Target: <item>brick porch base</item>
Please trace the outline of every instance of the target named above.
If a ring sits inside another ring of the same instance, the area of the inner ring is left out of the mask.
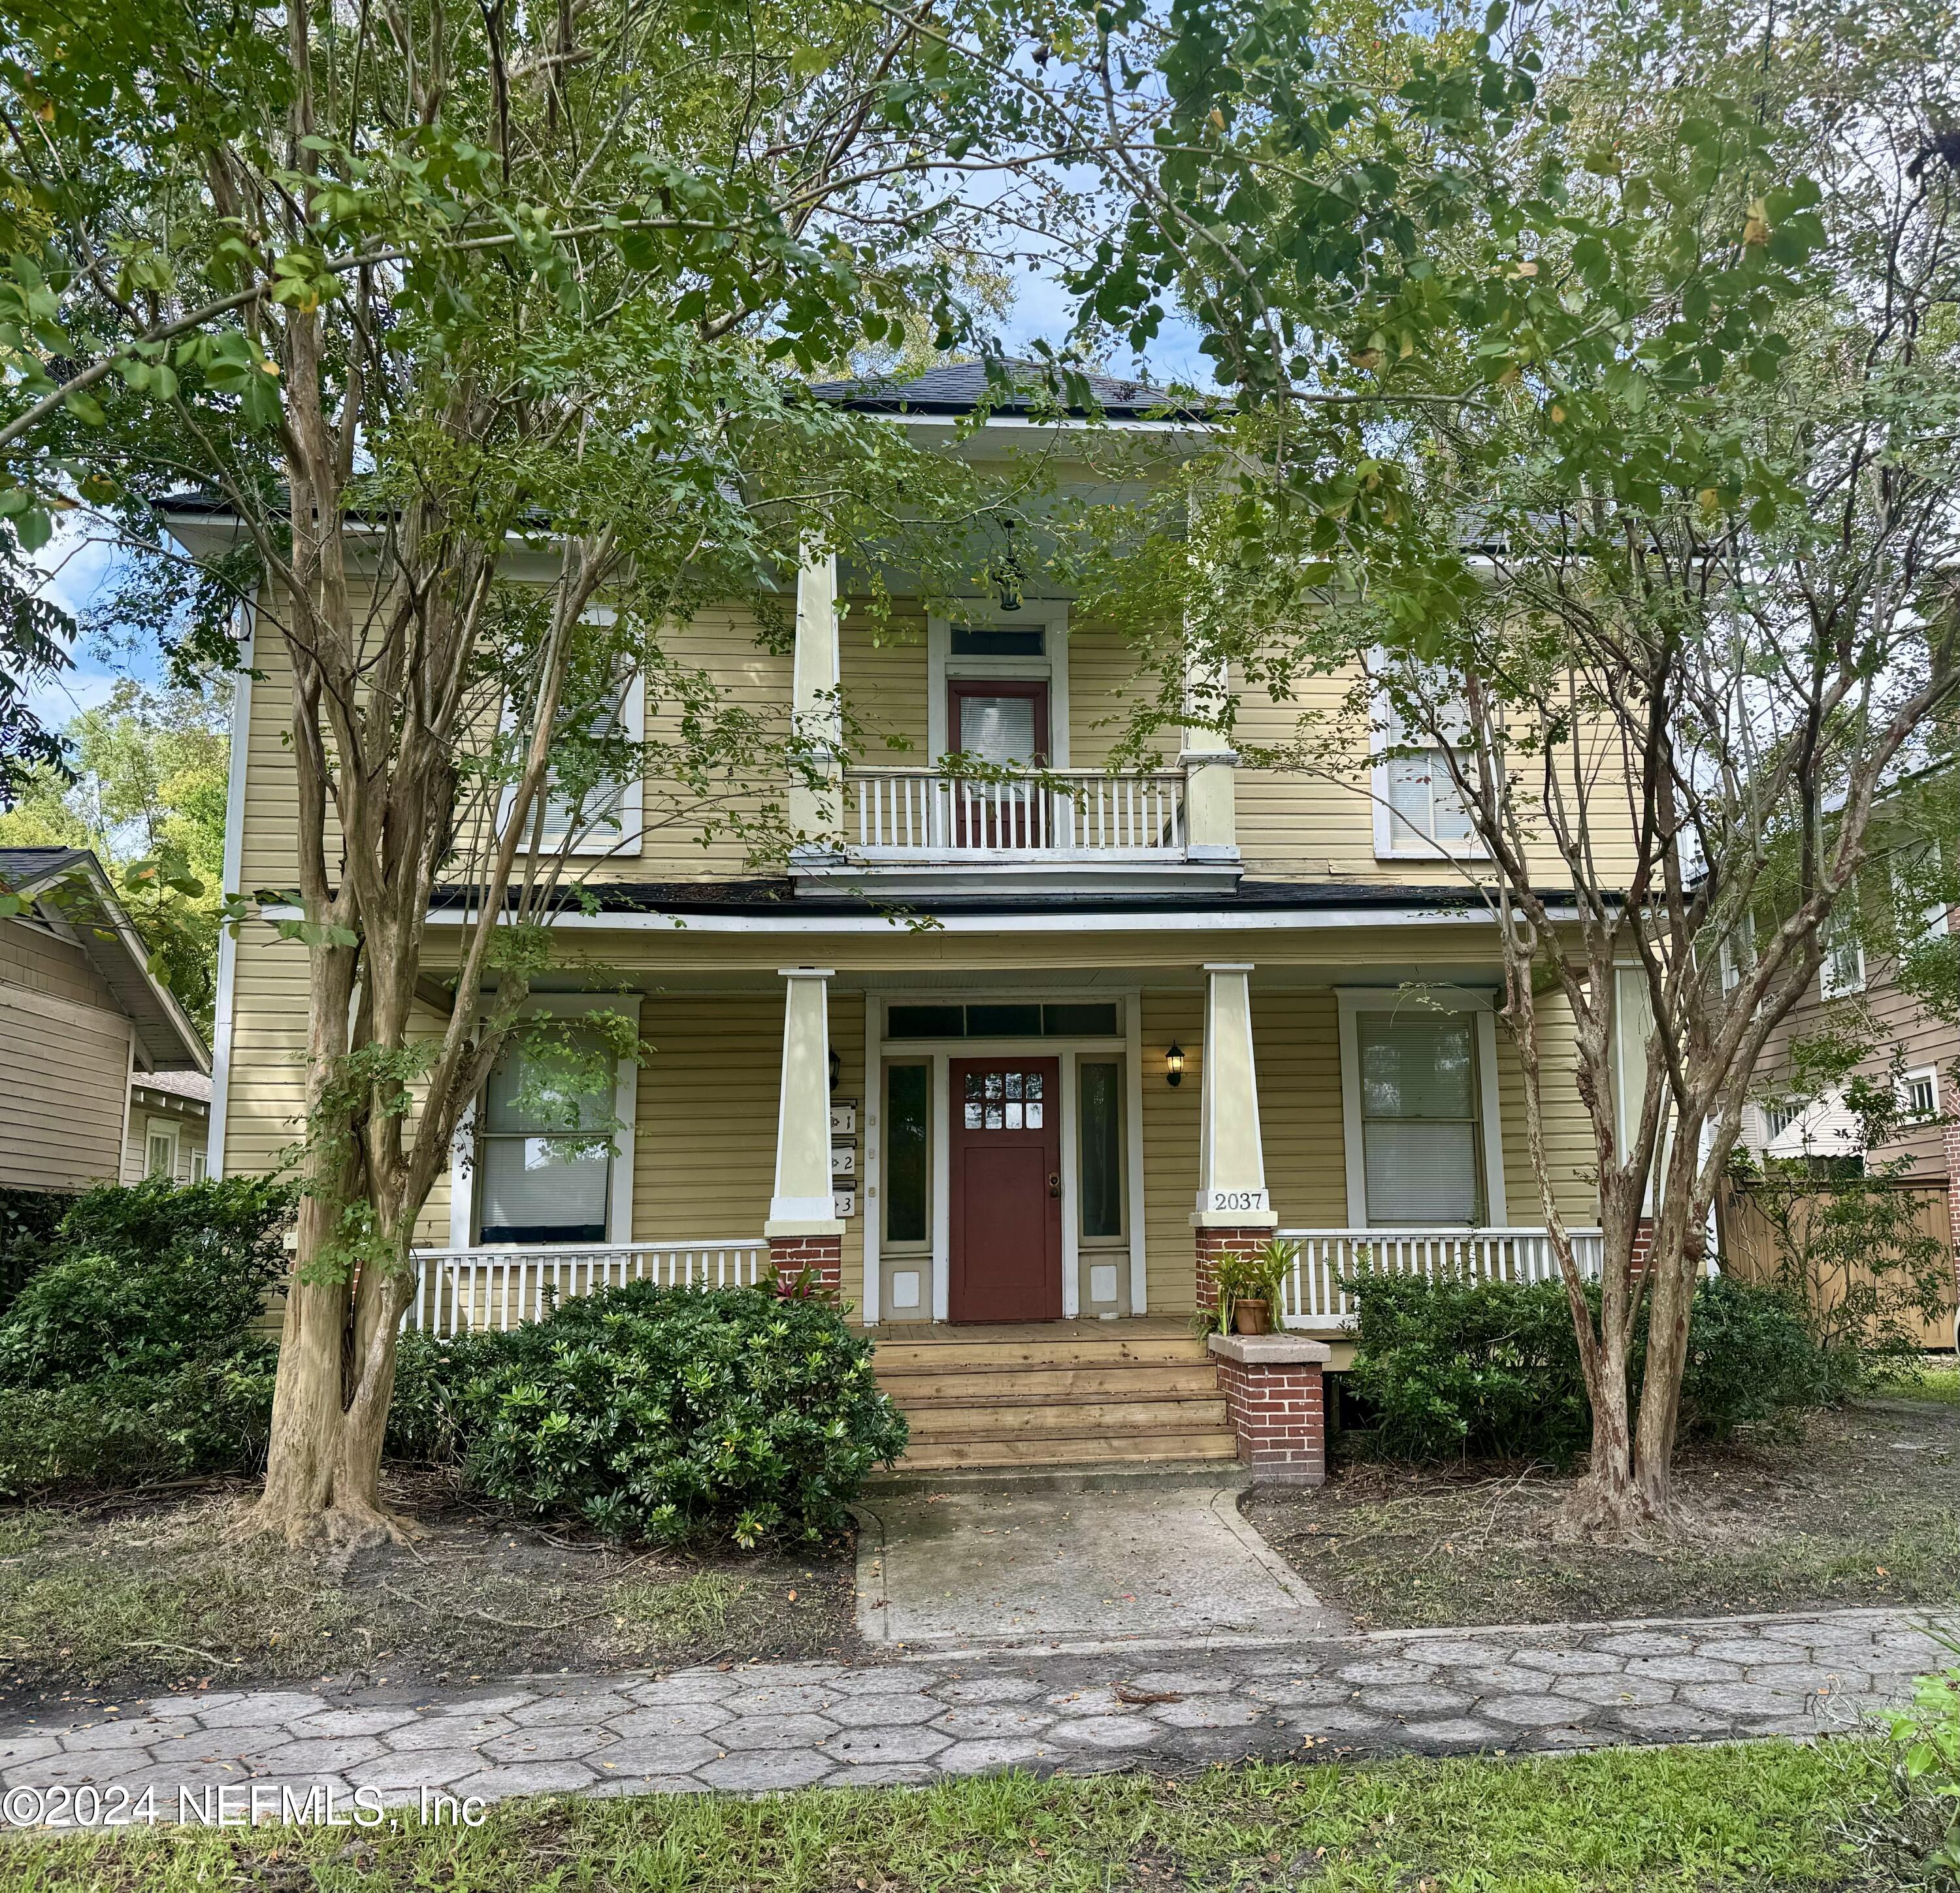
[[[768,1239],[772,1265],[778,1281],[789,1283],[807,1270],[822,1292],[834,1300],[842,1294],[842,1238],[835,1236],[772,1236]]]
[[[1320,1485],[1325,1478],[1325,1393],[1322,1373],[1331,1353],[1326,1344],[1291,1335],[1255,1336],[1214,1334],[1208,1342],[1239,1443],[1239,1457],[1251,1468],[1255,1484]]]
[[[1198,1227],[1195,1230],[1196,1257],[1195,1294],[1197,1305],[1201,1309],[1215,1309],[1217,1305],[1216,1275],[1218,1261],[1227,1255],[1249,1258],[1255,1255],[1274,1239],[1271,1226],[1255,1226]]]

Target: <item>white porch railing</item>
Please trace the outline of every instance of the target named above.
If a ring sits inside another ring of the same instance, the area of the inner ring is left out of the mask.
[[[1543,1281],[1558,1277],[1558,1266],[1551,1239],[1543,1227],[1445,1229],[1292,1229],[1277,1231],[1278,1239],[1297,1244],[1299,1252],[1283,1287],[1281,1315],[1285,1326],[1321,1330],[1352,1326],[1356,1316],[1352,1299],[1340,1285],[1341,1280],[1366,1271],[1471,1283]],[[1590,1227],[1570,1232],[1579,1266],[1588,1279],[1596,1277],[1601,1261],[1601,1231]]]
[[[844,827],[847,845],[865,861],[1025,860],[1031,857],[1157,861],[1182,859],[1185,851],[1185,775],[1179,771],[1112,774],[1097,771],[1061,770],[982,781],[923,768],[853,769],[845,772]]]
[[[506,1330],[542,1317],[559,1300],[635,1281],[651,1280],[667,1286],[725,1287],[754,1285],[768,1275],[768,1243],[761,1238],[723,1241],[613,1245],[514,1246],[416,1252],[417,1281],[403,1325],[444,1337],[487,1329]]]

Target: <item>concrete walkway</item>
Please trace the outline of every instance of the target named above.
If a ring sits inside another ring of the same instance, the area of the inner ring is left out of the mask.
[[[917,1646],[1172,1636],[1211,1644],[1233,1639],[1294,1640],[1346,1627],[1239,1513],[1236,1476],[1198,1484],[1128,1484],[1106,1489],[1029,1491],[1020,1483],[952,1484],[935,1491],[872,1493],[858,1509],[858,1622],[867,1643]]]
[[[406,1803],[430,1790],[485,1798],[549,1792],[606,1793],[914,1783],[1020,1766],[1037,1772],[1193,1768],[1217,1761],[1574,1748],[1849,1731],[1946,1656],[1911,1612],[1852,1610],[1742,1619],[1332,1637],[1286,1643],[1195,1646],[1187,1639],[1029,1650],[935,1651],[863,1667],[756,1664],[637,1676],[525,1678],[464,1693],[266,1690],[175,1695],[77,1720],[33,1722],[0,1736],[0,1812],[16,1826],[59,1818],[74,1804],[56,1789],[154,1790],[158,1819],[177,1818],[180,1790],[256,1783],[273,1819],[284,1787],[304,1799],[329,1785],[342,1800],[359,1786]]]

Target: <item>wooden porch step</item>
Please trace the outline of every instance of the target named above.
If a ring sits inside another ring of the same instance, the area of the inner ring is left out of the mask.
[[[1236,1441],[1230,1432],[1198,1430],[1185,1433],[1092,1433],[1083,1436],[1057,1432],[995,1438],[938,1438],[917,1440],[899,1463],[899,1473],[935,1468],[1027,1466],[1061,1467],[1168,1462],[1225,1461],[1236,1459]]]
[[[1218,1380],[1215,1363],[1125,1363],[1101,1366],[1005,1369],[988,1368],[892,1370],[880,1357],[875,1365],[878,1384],[901,1405],[982,1399],[1008,1395],[1060,1398],[1081,1396],[1129,1398],[1146,1389],[1150,1398],[1216,1394]]]
[[[1128,1338],[1099,1336],[1016,1340],[968,1340],[935,1341],[876,1341],[873,1363],[881,1379],[890,1373],[948,1373],[969,1370],[1050,1369],[1144,1364],[1203,1364],[1208,1358],[1203,1337],[1168,1335]]]
[[[1209,1398],[1176,1398],[1112,1401],[1081,1398],[1048,1399],[1030,1403],[1010,1397],[979,1401],[935,1401],[920,1402],[902,1408],[915,1439],[973,1438],[1036,1433],[1075,1436],[1166,1430],[1223,1429],[1229,1417],[1225,1401],[1214,1391]]]

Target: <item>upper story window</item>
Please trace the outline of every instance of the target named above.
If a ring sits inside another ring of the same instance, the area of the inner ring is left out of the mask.
[[[554,765],[540,822],[536,831],[539,848],[552,852],[565,847],[571,853],[638,854],[641,846],[641,784],[638,775],[591,775],[576,765]],[[595,760],[608,746],[639,745],[644,735],[644,697],[641,676],[635,670],[622,675],[609,699],[602,702],[586,721],[585,733],[592,746],[587,755]]]
[[[1930,1066],[1904,1072],[1900,1081],[1900,1109],[1908,1119],[1923,1121],[1938,1117],[1939,1108],[1937,1068]]]
[[[1845,904],[1834,907],[1823,924],[1819,937],[1823,954],[1820,976],[1821,992],[1826,999],[1862,993],[1866,987],[1866,970],[1863,944],[1859,937],[1855,895],[1848,892],[1839,898]]]
[[[542,809],[534,807],[523,845],[551,854],[637,855],[642,851],[643,787],[638,768],[632,765],[644,737],[644,681],[637,667],[620,663],[598,675],[599,658],[587,659],[582,676],[577,660],[566,682],[566,707],[558,716]],[[612,623],[616,615],[606,607],[591,607],[582,621],[601,626]],[[507,788],[500,807],[500,822],[508,812],[511,791]]]
[[[1911,861],[1895,863],[1893,874],[1895,900],[1899,909],[1901,931],[1904,944],[1909,949],[1946,936],[1950,927],[1948,902],[1939,897],[1923,903],[1915,900],[1914,883],[1927,881],[1938,886],[1942,872],[1942,858],[1936,845],[1928,845]]]
[[[1467,713],[1459,698],[1449,701],[1432,728],[1427,721],[1406,713],[1386,690],[1379,695],[1374,721],[1376,759],[1373,768],[1376,854],[1380,857],[1459,857],[1478,851],[1479,844],[1450,768],[1450,755],[1459,751],[1468,724]]]

